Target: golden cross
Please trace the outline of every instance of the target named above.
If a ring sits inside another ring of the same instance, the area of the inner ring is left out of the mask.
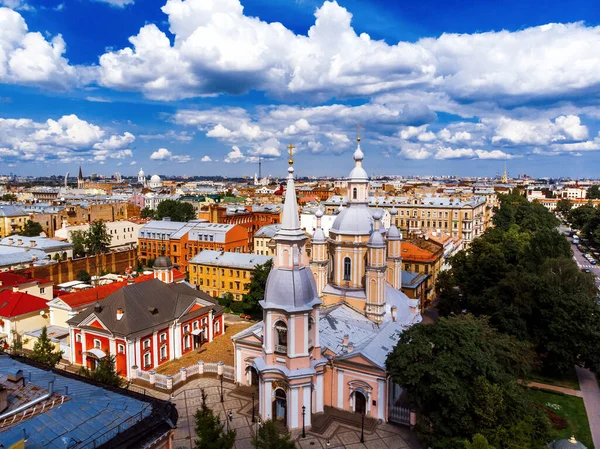
[[[360,135],[362,126],[361,128],[360,122],[358,122],[356,127],[357,129],[357,140],[360,141],[361,137]]]
[[[289,164],[292,165],[293,163],[293,149],[297,148],[290,143],[290,145],[287,147],[289,151]]]

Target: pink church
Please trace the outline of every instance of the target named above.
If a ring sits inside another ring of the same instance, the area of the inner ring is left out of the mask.
[[[363,155],[359,144],[354,156],[355,166],[348,179],[348,199],[346,208],[338,215],[327,239],[320,226],[320,213],[312,244],[312,261],[307,255],[305,245],[307,239],[300,226],[291,158],[281,228],[273,238],[276,243],[274,266],[269,276],[263,302],[263,321],[232,337],[235,351],[235,374],[237,384],[258,386],[258,411],[262,420],[279,420],[289,429],[310,428],[313,415],[323,413],[326,406],[363,414],[384,421],[392,420],[398,413],[397,401],[402,390],[388,377],[384,362],[404,329],[421,321],[418,300],[410,299],[400,291],[401,269],[400,233],[394,224],[386,231],[380,223],[382,213],[376,209],[372,214],[368,206],[368,179],[362,165]]]

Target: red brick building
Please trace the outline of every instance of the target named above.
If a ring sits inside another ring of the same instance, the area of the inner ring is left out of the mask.
[[[71,361],[94,370],[99,360],[110,354],[116,355],[116,367],[123,377],[131,378],[134,369],[150,371],[167,362],[176,359],[210,341],[224,332],[223,309],[210,296],[183,283],[173,283],[173,265],[168,257],[159,257],[154,264],[154,279],[140,283],[128,285],[107,296],[68,321],[71,341]]]

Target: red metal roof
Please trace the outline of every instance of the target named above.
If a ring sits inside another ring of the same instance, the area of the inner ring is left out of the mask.
[[[11,290],[5,290],[0,293],[0,317],[10,318],[39,311],[47,308],[47,302],[45,299],[34,296],[24,292],[14,292]]]
[[[34,278],[24,275],[19,274],[12,272],[0,272],[0,287],[4,287],[13,286],[26,283],[34,282],[38,282],[41,284],[51,284],[54,282],[52,280],[44,279]]]
[[[127,285],[128,285],[127,281],[117,282],[71,293],[64,294],[59,296],[60,300],[61,300],[72,308],[76,308],[103,299]],[[136,277],[135,279],[135,283],[145,282],[154,278],[154,274],[149,274]],[[185,278],[184,274],[174,269],[173,272],[174,282]]]

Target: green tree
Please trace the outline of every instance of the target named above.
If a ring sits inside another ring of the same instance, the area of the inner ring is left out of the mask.
[[[22,236],[32,237],[36,237],[41,235],[40,234],[44,231],[40,223],[31,220],[27,220],[22,231],[18,234]]]
[[[573,205],[572,201],[568,199],[562,199],[557,202],[556,211],[560,213],[565,215],[572,209]]]
[[[95,369],[91,370],[84,367],[81,368],[79,374],[86,377],[104,384],[116,387],[121,387],[124,383],[124,379],[120,376],[120,372],[117,372],[116,367],[116,359],[115,355],[108,353],[106,356],[98,360]]]
[[[155,216],[155,211],[149,208],[150,207],[145,207],[141,210],[140,214],[141,218],[148,218],[153,219]]]
[[[478,433],[474,435],[473,434],[472,442],[466,441],[465,444],[465,448],[468,449],[495,449],[494,447],[490,445],[487,439],[482,435]]]
[[[591,220],[592,220],[596,212],[596,209],[590,201],[588,204],[572,209],[568,214],[567,220],[577,229],[581,229]]]
[[[397,345],[387,358],[386,367],[393,379],[407,389],[409,400],[416,409],[418,418],[416,430],[426,443],[431,444],[434,440],[437,445],[445,440],[457,438],[470,439],[477,433],[484,435],[492,445],[502,449],[515,447],[536,449],[542,446],[548,436],[549,423],[544,413],[529,404],[523,395],[517,380],[528,376],[534,354],[528,345],[518,341],[513,337],[498,332],[489,326],[487,319],[466,315],[442,319],[431,325],[417,325],[403,332]],[[510,446],[513,440],[509,435],[522,423],[527,423],[520,435],[521,440],[517,446]]]
[[[263,264],[256,265],[251,274],[251,280],[246,286],[248,292],[244,295],[242,300],[244,304],[245,311],[249,314],[256,315],[261,312],[261,308],[258,302],[264,299],[265,290],[267,279],[273,265],[272,260],[270,260]]]
[[[226,432],[225,426],[206,404],[206,393],[201,389],[201,397],[202,401],[201,406],[195,413],[195,429],[197,438],[195,441],[195,447],[198,449],[230,449],[234,447],[236,432],[232,429]]]
[[[85,256],[86,252],[85,246],[86,242],[86,233],[83,231],[70,231],[69,233],[73,247],[73,253],[75,257],[81,257]]]
[[[47,337],[47,328],[44,326],[39,337],[38,338],[33,347],[33,351],[30,356],[30,358],[38,362],[42,363],[51,367],[55,367],[62,358],[63,351],[55,350],[55,344]]]
[[[15,202],[17,201],[17,197],[15,194],[9,193],[7,193],[0,196],[0,201],[9,202]]]
[[[590,199],[600,199],[600,186],[598,185],[594,185],[587,189],[587,198]]]
[[[91,281],[91,277],[89,273],[85,270],[80,270],[77,274],[77,280],[83,282],[88,283]]]
[[[156,219],[160,220],[167,217],[173,221],[186,222],[197,218],[193,206],[189,203],[173,200],[164,200],[157,206],[156,213]]]
[[[53,257],[53,260],[57,261],[61,260],[61,256],[60,253],[55,253]]]
[[[272,420],[266,420],[259,428],[256,436],[251,439],[252,446],[258,449],[295,449],[295,443],[293,442],[289,433],[282,435],[277,428]]]
[[[89,253],[93,255],[101,254],[107,252],[111,243],[112,237],[108,232],[106,225],[102,220],[97,220],[92,223],[85,235],[85,245]]]

